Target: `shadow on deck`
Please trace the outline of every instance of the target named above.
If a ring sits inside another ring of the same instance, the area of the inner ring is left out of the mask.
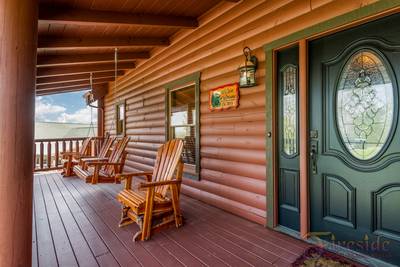
[[[59,173],[35,174],[34,181],[33,259],[33,266],[175,266],[288,266],[309,246],[305,243],[280,233],[273,231],[221,210],[185,196],[181,197],[181,206],[186,224],[180,229],[171,228],[160,233],[155,234],[150,241],[133,243],[131,239],[138,228],[135,224],[119,229],[120,206],[115,197],[121,186],[112,184],[90,185],[77,178],[62,178]]]

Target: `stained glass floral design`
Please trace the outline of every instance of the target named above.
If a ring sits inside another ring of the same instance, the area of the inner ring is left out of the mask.
[[[351,154],[358,159],[363,160],[367,160],[372,158],[380,152],[388,138],[393,121],[393,86],[386,67],[380,56],[372,50],[362,50],[351,57],[346,63],[342,71],[338,85],[337,92],[337,105],[336,109],[339,132],[346,147]]]
[[[283,111],[283,149],[286,155],[292,156],[297,153],[297,86],[297,69],[294,65],[289,65],[284,68],[282,72],[283,98],[283,103],[282,107]]]

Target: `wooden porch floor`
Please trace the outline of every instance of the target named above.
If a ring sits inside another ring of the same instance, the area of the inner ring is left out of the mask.
[[[35,174],[34,183],[33,266],[179,266],[288,266],[308,247],[306,243],[263,227],[188,197],[182,195],[181,204],[186,224],[180,229],[172,228],[154,235],[150,241],[134,243],[132,237],[137,228],[136,224],[119,229],[120,206],[114,197],[122,185],[89,185],[76,178],[62,178],[59,173]]]

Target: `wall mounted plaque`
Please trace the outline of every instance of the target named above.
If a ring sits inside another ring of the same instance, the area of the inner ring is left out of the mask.
[[[232,83],[234,84],[229,84],[218,87],[219,88],[211,89],[209,92],[209,108],[211,111],[218,110],[223,110],[232,108],[236,109],[239,105],[239,84],[237,83]]]

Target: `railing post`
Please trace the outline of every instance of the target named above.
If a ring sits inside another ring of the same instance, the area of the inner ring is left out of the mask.
[[[34,154],[33,167],[33,171],[37,170],[36,169],[36,163],[37,165],[36,160],[37,160],[36,153],[37,153],[36,150],[36,141],[34,144],[34,152],[33,156]]]
[[[55,143],[55,168],[58,168],[59,164],[59,143],[58,139]]]
[[[52,151],[51,146],[51,142],[50,140],[47,144],[47,167],[50,169],[52,165],[51,162],[51,153]]]
[[[43,169],[44,157],[43,159],[44,155],[44,146],[43,142],[40,142],[40,153],[39,158],[40,156],[40,163],[39,161],[40,166],[41,171]]]

